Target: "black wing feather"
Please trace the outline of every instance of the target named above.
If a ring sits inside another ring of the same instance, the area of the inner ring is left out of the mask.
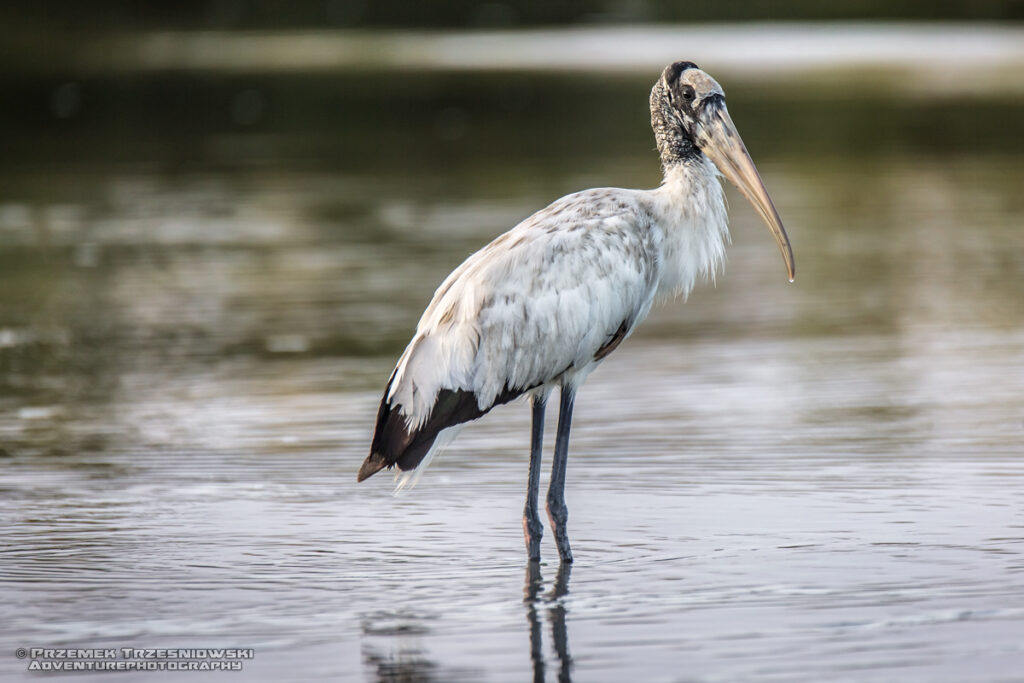
[[[403,471],[414,469],[420,464],[443,429],[477,419],[495,407],[513,400],[533,387],[512,389],[506,388],[486,409],[480,409],[475,393],[470,391],[441,389],[436,397],[429,418],[418,428],[410,428],[404,416],[386,400],[395,376],[393,372],[379,407],[375,432],[369,455],[364,461],[359,471],[358,481],[362,481],[384,468],[390,468],[396,465]]]

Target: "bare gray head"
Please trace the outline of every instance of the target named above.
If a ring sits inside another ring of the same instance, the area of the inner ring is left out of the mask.
[[[663,165],[667,168],[673,164],[701,157],[696,142],[696,134],[699,109],[715,96],[724,100],[724,94],[717,82],[691,62],[679,61],[667,66],[652,89],[650,97],[651,121]]]
[[[716,81],[692,62],[678,61],[666,67],[652,89],[650,99],[651,121],[665,173],[680,164],[702,163],[705,156],[741,191],[762,217],[775,238],[785,261],[790,280],[795,277],[795,267],[791,247],[778,213],[726,108],[724,91]]]

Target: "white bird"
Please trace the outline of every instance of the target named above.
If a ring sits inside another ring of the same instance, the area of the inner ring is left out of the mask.
[[[712,279],[722,264],[729,239],[727,210],[719,172],[735,184],[761,215],[778,243],[792,282],[795,270],[791,247],[777,211],[729,115],[720,84],[690,61],[679,61],[665,68],[650,95],[651,120],[662,162],[664,181],[657,190],[591,189],[565,196],[533,215],[468,258],[437,289],[388,382],[379,409],[371,448],[357,475],[360,482],[384,468],[399,467],[402,487],[464,424],[524,394],[531,397],[533,419],[529,476],[523,524],[529,560],[539,560],[542,527],[537,510],[545,405],[552,388],[560,386],[560,411],[546,508],[562,562],[572,562],[563,492],[574,394],[591,372],[638,327],[658,297],[688,294],[699,279]]]

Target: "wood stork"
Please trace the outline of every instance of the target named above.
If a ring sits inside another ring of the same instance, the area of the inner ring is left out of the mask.
[[[592,371],[635,330],[658,297],[688,294],[699,279],[713,277],[722,263],[729,238],[726,205],[718,174],[728,177],[754,206],[776,239],[792,282],[795,270],[791,247],[778,213],[727,111],[723,90],[714,79],[691,62],[681,60],[665,68],[650,94],[651,122],[663,166],[663,184],[655,190],[589,189],[560,198],[470,256],[437,289],[389,380],[379,407],[370,453],[357,473],[360,482],[384,468],[398,467],[400,487],[468,422],[526,393],[532,402],[531,453],[523,524],[529,560],[539,560],[542,530],[537,505],[546,400],[554,386],[560,386],[560,411],[546,505],[562,563],[572,562],[564,492],[569,435],[575,393]]]

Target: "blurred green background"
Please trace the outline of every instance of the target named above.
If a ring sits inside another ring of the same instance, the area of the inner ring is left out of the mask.
[[[21,417],[25,408],[59,405],[51,420],[75,422],[76,406],[122,400],[126,374],[152,367],[184,376],[238,358],[279,364],[314,358],[373,360],[365,377],[357,370],[343,378],[353,391],[373,387],[403,347],[432,289],[465,255],[563,193],[595,185],[654,187],[659,181],[646,96],[662,65],[676,58],[693,59],[724,83],[732,112],[795,238],[803,309],[773,298],[753,313],[740,298],[655,315],[639,338],[723,333],[805,335],[892,332],[906,314],[907,254],[915,255],[917,229],[967,268],[947,273],[933,259],[922,273],[935,285],[991,286],[981,306],[964,302],[966,312],[1003,325],[1020,323],[1020,162],[1024,153],[1023,2],[695,2],[320,2],[218,1],[177,3],[91,2],[5,3],[0,10],[0,433],[7,452],[74,452],[77,443],[109,444],[103,424],[87,426],[73,439]],[[778,266],[767,253],[743,251],[745,231],[763,240],[744,205],[733,200],[734,233],[739,237],[726,283],[751,287],[750,274]]]
[[[1011,0],[959,0],[922,3],[911,0],[837,0],[830,2],[783,0],[696,0],[685,2],[656,2],[648,0],[535,0],[515,2],[477,2],[470,0],[438,0],[423,3],[404,0],[328,0],[309,2],[288,2],[284,0],[185,0],[169,3],[117,0],[97,1],[50,0],[38,3],[10,2],[0,12],[6,25],[80,32],[164,28],[189,29],[222,29],[438,27],[457,28],[559,25],[601,22],[684,22],[776,20],[1011,20],[1024,19],[1024,3]]]

